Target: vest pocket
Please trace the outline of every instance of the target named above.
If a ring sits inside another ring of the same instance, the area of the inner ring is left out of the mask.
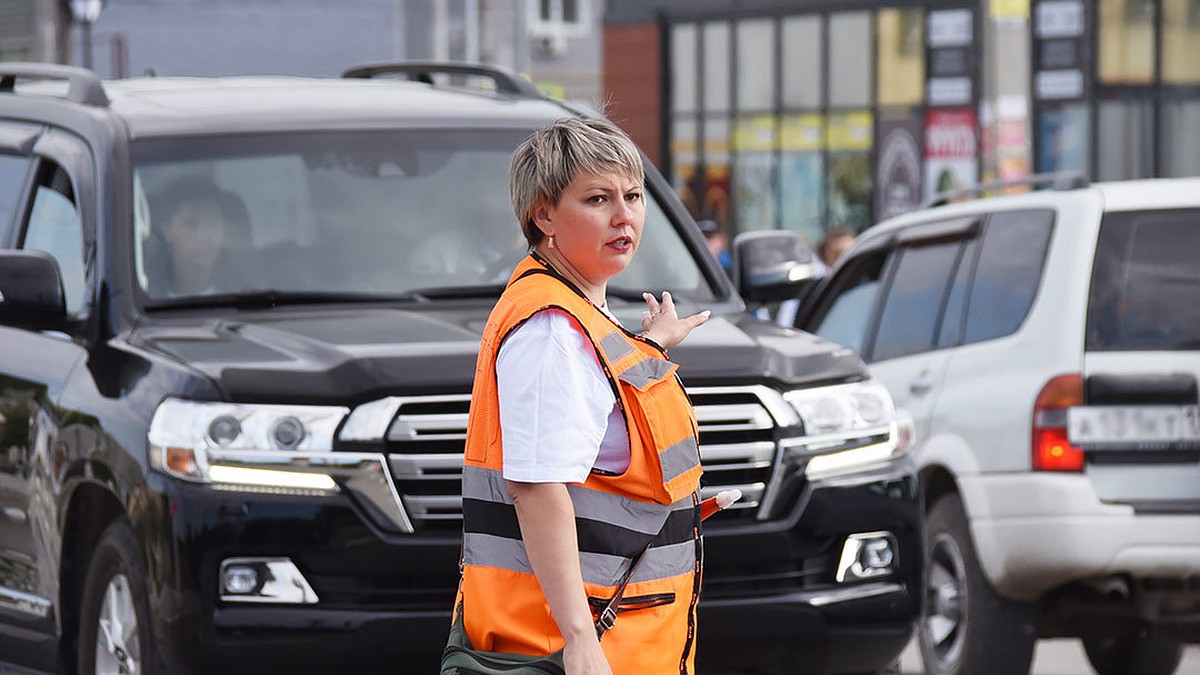
[[[694,490],[698,482],[700,461],[697,440],[697,429],[691,404],[676,376],[678,365],[662,359],[646,358],[617,375],[628,412],[649,462],[659,468],[662,482],[652,488],[658,493],[656,499],[662,503],[673,503]]]
[[[619,616],[623,612],[642,610],[672,604],[677,596],[674,592],[661,593],[629,597],[623,597],[615,610]],[[589,596],[588,601],[595,616],[603,611],[611,599]]]

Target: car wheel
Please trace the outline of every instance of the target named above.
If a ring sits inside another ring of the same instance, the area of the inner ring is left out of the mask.
[[[918,629],[919,643],[926,670],[931,675],[1024,674],[1030,669],[1035,641],[1031,606],[1002,598],[995,593],[980,569],[961,499],[958,495],[951,494],[938,499],[928,514],[925,533],[926,577],[924,606]]]
[[[1176,671],[1182,658],[1183,648],[1179,641],[1164,634],[1161,630],[1146,626],[1124,635],[1109,637],[1084,637],[1083,644],[1089,661],[1099,675],[1170,675]]]
[[[160,673],[151,632],[149,606],[144,583],[145,573],[134,534],[127,521],[119,520],[109,526],[100,537],[87,572],[83,593],[79,634],[79,675],[155,675]]]

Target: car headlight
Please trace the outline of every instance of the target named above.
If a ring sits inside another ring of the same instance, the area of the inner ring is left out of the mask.
[[[894,414],[894,408],[890,394],[883,385],[873,381],[867,381],[843,385],[797,390],[784,393],[784,398],[799,414],[804,425],[805,433],[808,437],[858,435],[863,433],[886,428],[891,424]]]
[[[238,404],[188,401],[170,398],[159,405],[151,422],[148,437],[150,463],[157,470],[185,480],[206,483],[270,487],[282,489],[332,491],[337,487],[332,477],[316,468],[305,457],[312,453],[331,452],[337,427],[349,412],[343,407]],[[256,468],[240,466],[236,458],[256,454]],[[264,463],[272,468],[261,468]]]
[[[906,452],[911,444],[913,427],[911,415],[904,411],[897,411],[887,388],[874,380],[850,384],[793,391],[784,393],[785,400],[797,411],[804,425],[804,435],[787,439],[783,443],[786,460],[794,464],[803,464],[806,476],[813,480],[863,470]]]

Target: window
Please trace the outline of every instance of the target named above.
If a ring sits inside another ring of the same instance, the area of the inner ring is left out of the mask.
[[[62,168],[47,160],[40,169],[37,186],[24,235],[23,249],[47,252],[56,259],[61,272],[65,295],[67,314],[78,315],[84,304],[86,287],[86,273],[82,225],[75,201],[75,195],[70,178]]]
[[[1037,172],[1048,173],[1072,170],[1087,174],[1089,166],[1089,116],[1087,104],[1082,103],[1073,103],[1044,108],[1038,115]]]
[[[1200,84],[1200,58],[1197,57],[1196,46],[1200,39],[1200,3],[1196,0],[1163,0],[1162,15],[1162,79],[1164,83],[1176,85],[1191,85]]]
[[[1097,149],[1097,174],[1099,180],[1118,180],[1150,177],[1152,173],[1153,151],[1154,147],[1152,139],[1153,102],[1145,100],[1102,101],[1098,106],[1097,121],[1099,143]]]
[[[506,177],[513,150],[529,132],[520,130],[413,130],[371,131],[137,139],[131,146],[134,177],[131,196],[138,212],[134,265],[148,300],[162,303],[185,302],[188,297],[266,289],[283,293],[338,292],[371,295],[394,295],[449,286],[489,286],[504,282],[529,248],[512,216]],[[643,244],[657,254],[638,258],[609,284],[611,296],[627,297],[622,288],[639,298],[641,288],[669,288],[679,298],[703,304],[715,295],[688,246],[648,190]]]
[[[833,14],[829,21],[830,43],[829,68],[830,104],[835,107],[860,107],[870,104],[870,60],[866,56],[872,42],[870,14],[866,12]]]
[[[1162,107],[1162,139],[1160,172],[1163,176],[1173,177],[1200,176],[1200,136],[1195,130],[1200,129],[1200,99],[1165,100]]]
[[[949,282],[956,268],[961,242],[954,241],[901,249],[895,272],[889,285],[881,314],[876,338],[870,354],[871,362],[924,352],[932,349],[938,328],[938,323]]]
[[[673,111],[677,113],[689,113],[695,111],[697,102],[696,72],[697,64],[697,28],[695,24],[682,24],[673,27],[671,33],[671,101]]]
[[[948,295],[936,343],[939,348],[956,346],[962,337],[967,291],[969,287],[971,274],[974,268],[976,255],[979,248],[979,238],[972,238],[963,245],[950,291]]]
[[[712,22],[704,25],[702,54],[703,58],[702,72],[703,76],[703,98],[705,113],[727,112],[730,104],[730,31],[729,24],[724,22]]]
[[[1097,68],[1099,81],[1109,84],[1150,84],[1154,78],[1156,42],[1154,19],[1154,0],[1098,0],[1098,43]]]
[[[569,28],[584,27],[588,10],[588,0],[540,0],[536,4],[537,11],[533,23],[533,27],[544,27],[557,25]]]
[[[30,163],[29,158],[12,155],[0,155],[0,245],[7,241],[9,232],[16,214]]]
[[[1196,253],[1200,248],[1200,210],[1116,213],[1106,215],[1101,223],[1090,289],[1087,321],[1086,348],[1090,350],[1200,350],[1200,313],[1190,310],[1200,302],[1200,269],[1196,264]]]
[[[737,23],[737,65],[738,75],[736,79],[737,103],[739,111],[770,111],[774,108],[775,78],[775,29],[774,22],[770,20],[748,20]]]
[[[972,343],[997,338],[1014,333],[1024,320],[1032,304],[1039,285],[1055,214],[1048,210],[1001,212],[993,215],[988,221],[972,284],[968,308],[964,343]]]
[[[861,256],[858,260],[850,261],[831,281],[831,293],[817,310],[808,326],[807,330],[824,338],[862,352],[869,323],[871,319],[887,255],[886,251]]]
[[[815,109],[823,105],[824,49],[821,19],[817,16],[787,17],[782,22],[782,103],[786,108]]]
[[[877,15],[877,103],[882,106],[908,106],[920,104],[923,98],[925,83],[924,12],[920,9],[881,9]]]

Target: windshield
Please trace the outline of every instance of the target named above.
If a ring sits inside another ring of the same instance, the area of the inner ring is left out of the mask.
[[[1200,314],[1193,310],[1200,302],[1200,267],[1196,264],[1200,249],[1200,210],[1159,211],[1116,213],[1106,215],[1101,223],[1091,285],[1087,321],[1087,348],[1091,350],[1200,350]]]
[[[139,285],[154,304],[182,304],[240,294],[285,301],[290,297],[324,298],[446,296],[496,293],[527,250],[508,197],[507,171],[511,154],[528,131],[389,131],[290,134],[143,140],[134,146],[135,263]],[[694,302],[711,301],[714,292],[685,244],[652,194],[647,194],[647,216],[641,247],[632,264],[608,285],[612,297],[636,297],[641,291],[665,289]]]

